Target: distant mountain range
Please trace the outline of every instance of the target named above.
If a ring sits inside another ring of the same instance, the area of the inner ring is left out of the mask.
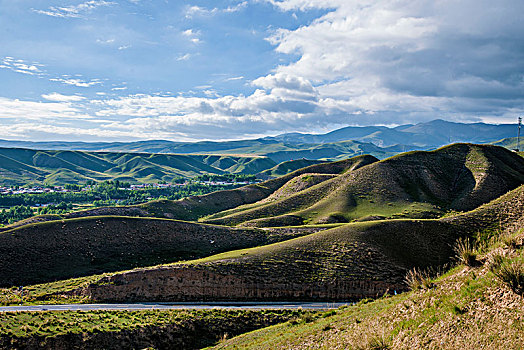
[[[272,138],[279,141],[288,142],[323,143],[350,140],[372,143],[381,147],[397,145],[409,145],[424,148],[433,148],[452,143],[466,142],[471,143],[489,143],[505,138],[516,136],[517,128],[514,124],[502,124],[498,125],[481,123],[468,124],[451,122],[442,120],[434,120],[429,122],[412,125],[403,125],[393,128],[381,126],[355,127],[345,127],[323,135],[303,134],[285,134]]]
[[[507,138],[515,137],[517,129],[514,124],[502,124],[498,125],[481,123],[470,124],[450,122],[442,120],[435,120],[429,122],[412,125],[403,125],[392,128],[382,126],[346,127],[324,134],[312,134],[290,133],[275,136],[249,140],[214,142],[210,141],[194,142],[177,142],[161,140],[156,140],[132,142],[37,142],[0,140],[0,147],[13,147],[43,150],[72,150],[118,152],[172,153],[179,154],[246,154],[267,156],[278,162],[291,159],[304,157],[312,159],[337,159],[342,155],[346,155],[348,146],[352,150],[351,155],[367,152],[381,158],[400,152],[415,149],[430,149],[457,142],[480,143],[492,143]],[[357,141],[351,145],[338,143],[344,141]]]

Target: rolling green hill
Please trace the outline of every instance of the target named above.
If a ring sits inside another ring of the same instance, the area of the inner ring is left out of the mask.
[[[258,174],[257,173],[257,177],[262,178],[278,177],[279,176],[285,175],[291,172],[308,166],[318,164],[326,161],[303,159],[298,159],[296,160],[285,161],[277,165]]]
[[[352,220],[366,220],[380,218],[389,218],[416,217],[420,218],[437,216],[448,210],[470,210],[499,196],[524,183],[524,159],[512,152],[499,147],[465,144],[456,144],[429,152],[409,152],[377,162],[323,181],[310,182],[312,186],[298,187],[288,184],[287,195],[272,201],[264,201],[214,214],[204,219],[205,222],[223,225],[238,225],[264,227],[268,226],[299,225],[312,223],[348,222]]]
[[[508,149],[513,150],[517,149],[517,137],[511,137],[509,138],[505,138],[491,143],[491,144],[507,148]],[[524,150],[524,135],[523,135],[520,140],[520,151]]]
[[[215,174],[232,173],[255,174],[274,167],[276,163],[269,158],[254,156],[245,157],[241,156],[178,155],[170,154],[120,153],[68,151],[41,151],[25,149],[5,148],[0,148],[0,185],[9,185],[42,184],[56,185],[84,183],[90,180],[99,181],[117,179],[134,182],[148,182],[171,181],[176,178],[183,177],[190,177],[206,173]]]
[[[355,220],[363,221],[384,218],[424,218],[437,217],[450,210],[470,210],[511,190],[524,182],[524,159],[501,147],[482,145],[457,144],[428,152],[410,152],[380,161],[370,156],[361,156],[337,162],[323,163],[303,168],[275,179],[233,190],[215,192],[207,195],[190,197],[177,201],[155,201],[132,207],[118,207],[100,208],[67,214],[63,218],[106,215],[128,215],[151,216],[184,220],[201,220],[208,223],[223,225],[238,225],[260,227],[349,222]],[[123,164],[132,162],[135,158],[122,160]],[[222,158],[207,157],[215,162]]]

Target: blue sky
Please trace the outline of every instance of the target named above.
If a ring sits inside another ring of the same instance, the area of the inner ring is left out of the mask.
[[[524,11],[523,1],[444,1],[272,0],[172,1],[136,0],[114,1],[104,0],[72,1],[0,0],[0,139],[97,141],[163,139],[183,141],[251,138],[288,132],[323,132],[347,125],[394,125],[420,122],[438,118],[460,121],[513,122],[524,110],[524,27],[520,16]]]

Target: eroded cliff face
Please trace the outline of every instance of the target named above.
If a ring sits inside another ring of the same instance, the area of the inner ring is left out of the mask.
[[[367,280],[347,280],[335,279],[331,281],[312,283],[298,283],[291,280],[272,278],[258,278],[254,276],[240,276],[217,273],[198,268],[182,267],[168,267],[152,270],[138,270],[107,277],[84,289],[75,291],[75,294],[86,296],[96,301],[120,302],[125,301],[168,301],[172,302],[191,301],[248,301],[311,300],[356,300],[364,298],[381,296],[387,292],[391,293],[405,291],[406,287],[400,282],[391,282]]]

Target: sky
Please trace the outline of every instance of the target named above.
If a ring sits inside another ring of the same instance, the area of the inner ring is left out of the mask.
[[[0,0],[0,139],[50,141],[104,141],[165,140],[182,141],[246,139],[292,132],[321,133],[345,126],[413,124],[438,119],[466,122],[513,123],[524,111],[524,0],[359,0],[124,0],[120,1],[100,0]]]

